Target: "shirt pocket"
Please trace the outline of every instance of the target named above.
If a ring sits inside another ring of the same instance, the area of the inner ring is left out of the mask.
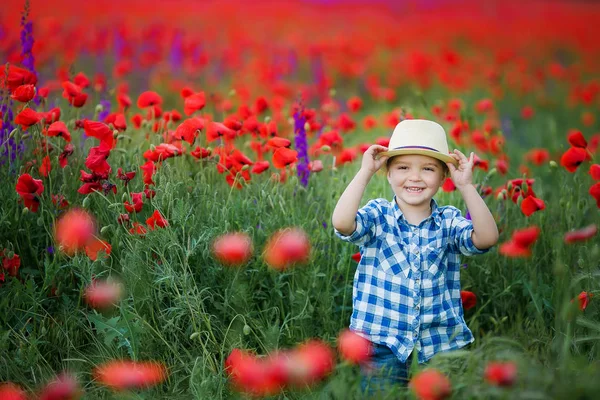
[[[400,239],[397,238],[392,235],[386,235],[388,236],[381,241],[381,246],[380,250],[382,255],[378,268],[382,271],[389,275],[396,276],[394,277],[407,279],[409,277],[410,263],[405,251],[408,251],[409,244]]]
[[[433,245],[429,245],[425,247],[425,256],[426,270],[430,276],[431,279],[437,278],[441,274],[444,272],[444,263],[445,249]]]

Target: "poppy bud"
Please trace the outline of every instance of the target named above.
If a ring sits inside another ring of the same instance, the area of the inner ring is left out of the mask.
[[[324,145],[321,147],[321,151],[326,152],[327,152],[331,151],[331,147],[327,145]]]
[[[14,252],[13,251],[9,251],[7,254],[7,258],[10,260],[12,260],[14,256]]]
[[[517,204],[520,208],[521,202],[522,204],[523,199],[520,195],[517,199]]]
[[[26,207],[24,207],[22,211],[23,216],[24,215],[28,213],[29,211],[30,210]]]
[[[192,340],[198,337],[200,334],[199,332],[195,332],[191,334],[189,338],[191,340]]]
[[[496,168],[492,168],[488,173],[486,177],[487,178],[491,177],[497,173],[497,169]]]
[[[587,207],[587,201],[582,199],[578,201],[577,206],[579,210],[582,210]]]
[[[8,139],[10,139],[16,134],[17,130],[16,128],[12,130],[9,135]]]
[[[332,97],[334,97],[336,94],[336,89],[332,88],[331,88],[329,92],[329,96]]]
[[[109,231],[112,227],[111,225],[107,225],[107,226],[102,227],[100,231],[102,235],[103,234],[104,234]]]
[[[567,201],[563,198],[562,197],[559,201],[559,204],[561,208],[565,208],[566,202]]]
[[[237,93],[235,89],[231,89],[228,94],[229,97],[232,97],[236,95]]]
[[[512,191],[513,187],[512,181],[509,181],[507,184],[507,189],[508,191]]]
[[[271,117],[270,116],[266,116],[264,119],[264,123],[267,123],[271,121]]]
[[[249,325],[245,324],[247,325],[244,325],[243,330],[244,335],[246,335],[246,336],[250,334],[251,333],[251,329]]]
[[[95,109],[95,113],[101,113],[104,109],[103,105],[101,104],[97,104],[99,105],[96,105]]]
[[[527,191],[528,190],[528,186],[525,179],[524,179],[522,183],[521,184],[521,191],[522,193]]]
[[[41,217],[39,217],[36,222],[37,222],[37,225],[41,227],[44,226],[44,219]]]
[[[89,208],[90,198],[89,196],[86,196],[83,201],[82,204],[84,208]]]
[[[242,171],[247,170],[251,167],[247,164],[244,164],[241,169]]]
[[[307,131],[311,130],[310,129],[310,124],[307,122],[305,122],[304,126],[304,130]]]
[[[502,189],[498,194],[497,196],[497,200],[506,200],[507,198],[507,193],[506,189]]]
[[[558,165],[555,161],[551,160],[549,163],[549,166],[552,168],[556,168]]]
[[[119,134],[118,130],[114,130],[113,133],[113,138],[117,139],[115,138],[117,138]]]

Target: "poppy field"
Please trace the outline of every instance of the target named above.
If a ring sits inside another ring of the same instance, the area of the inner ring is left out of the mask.
[[[380,394],[383,399],[592,399],[600,392],[600,94],[600,6],[593,2],[361,1],[254,1],[83,2],[76,7],[66,0],[11,1],[0,13],[0,277],[0,399],[218,399],[222,398],[361,399],[359,365],[369,358],[369,343],[348,329],[358,248],[336,238],[330,219],[338,199],[360,167],[362,154],[372,143],[387,146],[393,128],[403,119],[428,119],[440,123],[447,131],[450,148],[476,154],[472,180],[496,219],[501,241],[485,255],[461,258],[461,298],[466,322],[476,339],[467,349],[437,354],[424,365],[412,364],[409,385]],[[361,201],[394,195],[382,170],[373,177]],[[440,205],[452,204],[467,214],[462,198],[448,177],[435,198]]]

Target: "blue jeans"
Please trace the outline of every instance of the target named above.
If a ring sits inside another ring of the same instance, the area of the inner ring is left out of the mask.
[[[411,354],[405,363],[402,363],[392,351],[385,345],[372,343],[373,346],[370,360],[361,366],[361,388],[363,393],[373,396],[378,393],[382,395],[386,393],[391,393],[392,385],[397,386],[407,386],[409,377],[409,371],[413,355]]]

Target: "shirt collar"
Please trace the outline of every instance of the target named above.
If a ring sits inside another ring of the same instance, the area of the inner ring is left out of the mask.
[[[431,209],[431,216],[434,222],[439,227],[443,226],[442,225],[441,210],[438,206],[437,202],[432,198],[430,203]],[[393,200],[393,204],[394,216],[397,221],[401,219],[406,220],[401,210],[396,201],[396,195],[394,195]]]

